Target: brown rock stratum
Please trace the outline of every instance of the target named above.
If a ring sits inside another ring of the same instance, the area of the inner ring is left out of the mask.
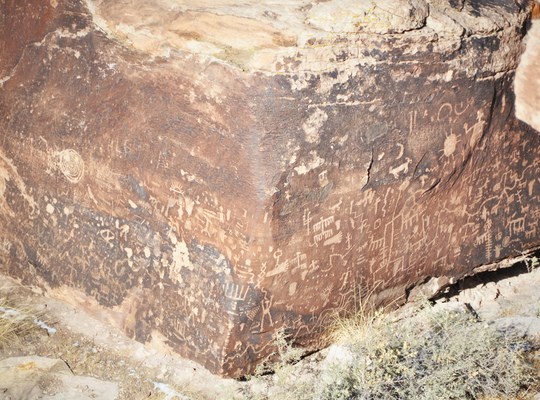
[[[353,299],[374,289],[378,303],[402,299],[407,289],[430,276],[456,278],[539,246],[540,190],[540,136],[514,117],[512,84],[530,11],[529,2],[498,0],[305,1],[81,0],[24,1],[4,0],[0,2],[0,270],[29,284],[36,284],[122,327],[129,335],[143,342],[165,343],[218,374],[236,377],[248,373],[273,350],[272,335],[282,327],[296,345],[313,348],[323,345],[321,335],[336,310],[352,308]]]

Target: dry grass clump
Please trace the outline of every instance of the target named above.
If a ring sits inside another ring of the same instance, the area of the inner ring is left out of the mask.
[[[444,310],[435,311],[428,307],[412,318],[394,322],[383,316],[375,318],[359,335],[350,335],[345,345],[353,355],[353,361],[346,365],[333,365],[331,373],[335,378],[335,382],[324,387],[318,399],[446,399],[516,398],[521,390],[533,383],[533,370],[526,360],[525,352],[530,346],[522,340],[506,336],[489,325],[479,322],[470,313]]]
[[[39,330],[39,326],[35,322],[40,320],[36,312],[30,305],[14,305],[5,297],[0,297],[0,350],[13,345],[14,342],[19,340],[32,332]]]

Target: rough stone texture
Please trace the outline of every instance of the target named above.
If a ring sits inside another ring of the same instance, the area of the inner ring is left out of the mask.
[[[336,309],[347,309],[359,295],[375,290],[376,301],[388,303],[404,296],[406,289],[430,276],[461,277],[480,267],[540,245],[538,222],[540,215],[540,160],[536,153],[540,137],[514,118],[512,84],[530,3],[501,0],[451,1],[303,1],[125,1],[35,0],[26,2],[0,1],[0,219],[0,269],[26,283],[38,284],[114,323],[140,342],[164,342],[215,372],[231,376],[246,374],[273,350],[272,335],[282,327],[295,344],[311,348],[322,345],[321,334]]]
[[[0,391],[2,399],[13,400],[115,400],[118,396],[118,385],[114,383],[103,381],[90,377],[75,376],[63,360],[34,356],[8,358],[0,361]]]
[[[515,85],[516,99],[516,114],[518,118],[528,123],[538,131],[540,131],[540,29],[540,19],[532,22],[532,25],[526,37],[526,49],[521,59],[516,75]],[[540,4],[538,8],[540,15]]]

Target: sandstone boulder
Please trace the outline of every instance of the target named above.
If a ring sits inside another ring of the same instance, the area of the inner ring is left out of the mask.
[[[36,284],[107,319],[141,342],[164,342],[218,374],[238,376],[248,373],[273,350],[273,334],[282,328],[293,344],[312,349],[325,345],[321,335],[337,310],[353,310],[355,300],[373,291],[375,302],[388,303],[404,298],[407,289],[430,276],[453,280],[491,263],[539,246],[540,180],[539,136],[514,118],[512,83],[531,6],[526,1],[486,0],[312,1],[158,0],[0,1],[0,270],[29,284]]]

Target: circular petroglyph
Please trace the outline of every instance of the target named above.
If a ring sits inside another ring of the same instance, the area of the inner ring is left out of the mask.
[[[82,179],[84,172],[84,162],[81,156],[75,150],[71,149],[65,149],[57,154],[57,164],[59,169],[69,182],[74,183],[78,183]]]

